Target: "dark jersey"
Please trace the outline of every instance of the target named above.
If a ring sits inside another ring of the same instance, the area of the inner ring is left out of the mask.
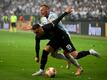
[[[63,14],[51,23],[47,24],[41,27],[44,29],[44,33],[48,33],[47,34],[51,33],[52,35],[57,37],[63,35],[68,35],[66,31],[63,29],[61,29],[63,28],[59,26],[58,28],[58,24],[63,17],[69,13],[64,12],[66,13]]]
[[[52,33],[53,36],[52,37],[47,45],[49,45],[55,50],[56,50],[61,47],[62,48],[67,52],[71,52],[75,50],[75,49],[71,41],[70,40],[69,35],[65,32],[67,31],[65,31],[59,27],[57,27],[58,24],[61,19],[66,15],[68,14],[66,13],[63,14],[51,23],[47,24],[43,26],[42,27],[44,31],[44,33]]]
[[[42,26],[45,32],[43,35],[39,37],[35,36],[35,39],[36,43],[35,44],[36,56],[39,57],[40,44],[40,40],[49,39],[51,40],[55,33],[57,36],[57,33],[61,32],[59,31],[64,31],[65,34],[66,32],[59,24],[58,26],[59,21],[68,13],[65,13],[62,15],[57,19],[52,22],[54,23],[45,24],[47,25]],[[57,31],[57,29],[58,29],[58,30]]]
[[[53,32],[47,32],[49,33],[45,33],[40,36],[41,37],[35,36],[35,45],[36,57],[39,57],[40,44],[41,39],[42,40],[47,40],[45,39],[50,40],[51,40],[52,36],[53,36],[52,33]],[[65,31],[60,25],[57,25],[57,27],[58,27]]]

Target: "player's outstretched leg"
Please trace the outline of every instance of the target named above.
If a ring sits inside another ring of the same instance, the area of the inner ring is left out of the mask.
[[[62,59],[67,61],[66,69],[69,69],[71,65],[71,62],[67,59],[63,53],[58,53],[58,51],[51,53],[51,56],[58,59]]]
[[[98,58],[100,57],[100,54],[96,51],[93,49],[91,49],[87,51],[82,51],[78,52],[78,56],[77,54],[76,59],[79,59],[84,57],[88,55],[92,55]]]
[[[87,51],[82,51],[78,52],[78,54],[75,59],[79,59],[87,56],[87,55],[91,55],[96,57],[99,58],[101,57],[99,53],[93,49],[91,49]],[[69,62],[66,67],[68,69],[71,67],[72,63]]]
[[[74,58],[71,54],[67,54],[65,55],[68,60],[77,67],[76,73],[75,74],[76,76],[80,75],[83,70],[82,68],[76,59],[74,59]]]
[[[62,59],[68,61],[68,60],[63,53],[53,52],[55,53],[51,53],[51,56],[58,59]]]
[[[99,58],[101,57],[99,53],[93,49],[91,49],[89,50],[90,54],[91,55],[92,55]]]

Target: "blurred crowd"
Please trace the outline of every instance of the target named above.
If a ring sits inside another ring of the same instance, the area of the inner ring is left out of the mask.
[[[56,12],[58,14],[62,13],[64,8],[68,5],[72,5],[74,9],[74,12],[71,14],[70,19],[76,19],[74,20],[83,19],[98,19],[107,18],[107,0],[1,0],[0,7],[0,15],[3,16],[4,14],[4,13],[8,15],[8,16],[13,12],[15,12],[17,16],[18,15],[33,15],[38,16],[39,14],[38,7],[39,9],[40,4],[47,4],[51,6],[51,10]]]

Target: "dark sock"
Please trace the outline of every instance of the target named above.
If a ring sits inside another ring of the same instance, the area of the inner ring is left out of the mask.
[[[89,51],[80,51],[77,56],[76,59],[79,59],[86,56],[90,54]]]
[[[48,55],[49,53],[47,51],[43,50],[42,59],[41,57],[41,62],[40,69],[44,70],[45,66],[47,62]]]

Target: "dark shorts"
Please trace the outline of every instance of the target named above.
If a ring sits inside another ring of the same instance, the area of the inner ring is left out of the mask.
[[[13,27],[16,27],[16,23],[11,23],[12,28]]]
[[[70,38],[67,36],[61,36],[59,37],[54,37],[51,39],[47,45],[49,45],[53,48],[55,49],[53,50],[59,50],[57,49],[61,48],[65,51],[68,52],[72,52],[76,50],[71,41],[70,42]]]

